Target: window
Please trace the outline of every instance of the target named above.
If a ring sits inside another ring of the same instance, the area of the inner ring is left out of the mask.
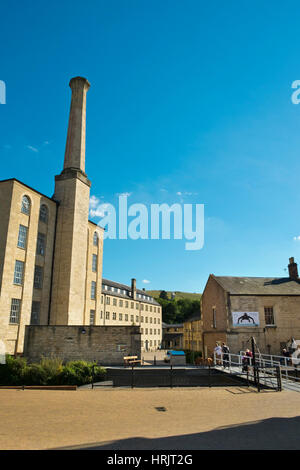
[[[27,236],[28,228],[22,225],[20,225],[19,228],[18,241],[17,246],[23,249],[26,249],[27,241]]]
[[[117,306],[117,299],[115,298],[113,298],[113,305],[116,306]]]
[[[273,307],[264,307],[265,319],[265,324],[268,325],[273,325],[275,324],[274,317]]]
[[[148,311],[148,305],[145,305],[145,310]]]
[[[152,335],[152,329],[150,329],[150,335]]]
[[[139,306],[137,302],[136,305],[136,309],[139,309]]]
[[[150,317],[150,323],[152,323],[152,317]]]
[[[97,232],[94,232],[93,240],[93,244],[94,246],[98,246],[98,240],[99,240]]]
[[[158,336],[160,334],[160,330],[158,328],[157,332]]]
[[[123,300],[119,300],[119,307],[123,307]]]
[[[34,288],[39,289],[43,288],[42,287],[43,279],[43,267],[35,265],[34,282]]]
[[[90,310],[90,325],[94,325],[95,323],[95,310]]]
[[[158,324],[160,324],[160,319],[158,317],[157,321],[158,319]]]
[[[134,322],[134,315],[131,315],[130,319],[131,317],[131,322]]]
[[[156,324],[156,316],[154,319],[154,324]]]
[[[128,314],[125,314],[125,321],[128,321]]]
[[[48,221],[48,208],[43,204],[42,206],[41,204],[40,211],[39,220],[42,222],[47,223]]]
[[[148,323],[148,317],[145,317],[145,322]]]
[[[116,320],[116,314],[117,313],[113,312],[112,317],[113,320]]]
[[[152,311],[152,306],[149,307],[150,311],[151,313]]]
[[[146,327],[145,332],[146,336],[148,333],[148,329]]]
[[[216,309],[214,306],[212,309],[212,327],[214,328],[218,327],[216,325]]]
[[[110,313],[108,312],[106,312],[106,319],[110,320],[109,319],[110,317]]]
[[[11,305],[10,318],[10,323],[14,324],[18,324],[19,322],[20,310],[21,300],[19,299],[12,299]]]
[[[138,324],[139,321],[139,317],[137,315],[136,317],[136,321]]]
[[[103,296],[101,296],[101,304],[103,304]]]
[[[93,254],[92,259],[92,270],[93,272],[97,272],[97,264],[98,256],[95,254]]]
[[[119,320],[122,321],[122,313],[119,313]]]
[[[141,329],[141,333],[142,335],[144,331],[142,327]]]
[[[156,307],[154,307],[154,313],[156,313]]]
[[[22,201],[21,208],[21,212],[27,215],[30,215],[30,200],[27,196],[23,196]]]
[[[101,311],[100,314],[100,319],[104,318],[103,317],[103,311]]]
[[[142,303],[141,305],[141,311],[145,310],[144,309],[144,305]]]
[[[125,307],[128,308],[128,304],[129,305],[127,300],[126,302],[125,300]]]
[[[144,317],[142,315],[141,317],[141,321],[143,324],[144,321]]]
[[[14,284],[22,285],[23,283],[23,279],[24,263],[21,261],[16,261],[15,263],[14,280]]]
[[[131,302],[131,307],[133,310],[134,306],[134,302]]]
[[[33,301],[32,303],[31,316],[30,324],[33,325],[39,325],[40,323],[40,302]]]
[[[95,300],[96,296],[96,283],[97,282],[93,281],[91,283],[91,299],[94,300]]]
[[[156,335],[156,329],[154,329],[154,335]]]
[[[109,305],[110,305],[110,297],[106,297],[106,304]]]
[[[37,254],[44,256],[45,254],[45,238],[46,240],[45,234],[39,233],[38,232],[37,245]]]

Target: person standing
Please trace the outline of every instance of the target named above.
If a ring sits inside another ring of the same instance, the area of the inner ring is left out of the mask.
[[[214,350],[216,357],[216,361],[217,365],[222,365],[222,347],[218,344],[220,343],[216,342],[216,348],[215,346]]]
[[[222,344],[223,362],[223,366],[224,368],[229,367],[229,355],[230,351],[228,346],[223,342]]]

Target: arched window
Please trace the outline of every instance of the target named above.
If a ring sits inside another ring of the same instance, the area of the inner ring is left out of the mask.
[[[48,210],[47,206],[43,204],[42,206],[41,204],[40,211],[40,218],[39,216],[41,222],[47,223],[48,221]]]
[[[93,240],[93,244],[94,246],[98,246],[98,242],[99,238],[97,232],[94,232]]]
[[[22,201],[21,212],[27,215],[31,214],[30,213],[30,200],[27,196],[23,196]]]

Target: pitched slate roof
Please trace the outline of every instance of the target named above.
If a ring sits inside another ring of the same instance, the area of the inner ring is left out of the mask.
[[[116,288],[121,290],[125,290],[126,292],[130,293],[130,295],[122,294],[124,293],[119,293],[112,291],[107,291],[102,288],[102,293],[103,293],[117,297],[129,298],[133,300],[131,296],[131,286],[126,285],[113,281],[108,280],[103,278],[102,281],[102,286],[105,285]],[[139,289],[136,289],[136,293],[142,295],[146,297],[146,299],[141,298],[137,298],[136,301],[140,301],[144,303],[148,303],[159,306],[161,305],[151,296],[144,291]],[[147,300],[148,297],[151,300]]]
[[[218,283],[228,292],[234,295],[300,295],[300,281],[296,281],[289,278],[277,278],[255,277],[241,277],[219,276],[213,276]]]

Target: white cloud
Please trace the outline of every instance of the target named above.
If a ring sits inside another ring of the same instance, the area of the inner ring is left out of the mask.
[[[296,241],[300,241],[300,236],[296,236],[292,238],[295,240]]]
[[[145,279],[141,281],[145,284],[148,284],[152,282],[150,281]]]
[[[7,144],[3,145],[3,147],[5,150],[9,150],[13,147],[11,146],[12,145]]]
[[[90,212],[90,216],[93,217],[104,217],[105,215],[104,209],[100,207],[99,207],[95,209],[91,209]]]
[[[179,196],[183,195],[182,194],[182,192],[178,191],[176,194]]]
[[[99,204],[100,203],[100,199],[93,195],[90,198],[89,204],[91,209],[95,209]]]
[[[90,198],[89,204],[90,210],[90,217],[104,217],[105,215],[105,209],[107,208],[107,204],[102,204],[104,203],[100,200],[104,198],[104,196],[96,197],[98,196],[92,195]]]
[[[39,151],[37,148],[30,145],[27,145],[26,148],[27,148],[33,152],[38,153]]]

